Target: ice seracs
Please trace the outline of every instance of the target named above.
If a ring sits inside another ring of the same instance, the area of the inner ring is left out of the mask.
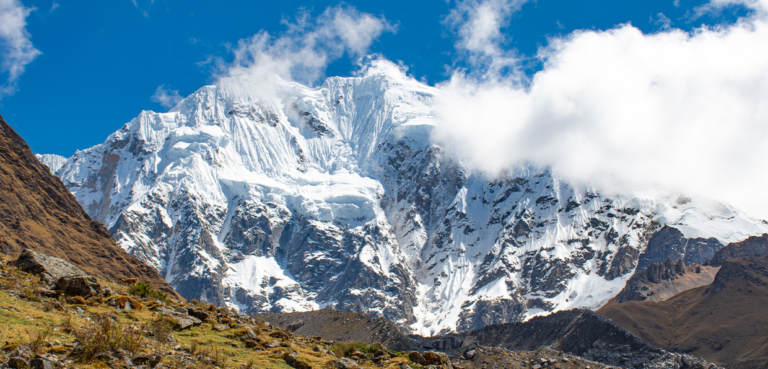
[[[431,108],[439,91],[387,68],[371,68],[364,77],[330,78],[317,89],[282,81],[266,89],[246,79],[227,78],[192,93],[167,114],[145,111],[97,146],[77,152],[56,172],[93,218],[105,223],[123,248],[159,270],[182,296],[222,304],[247,312],[292,311],[331,307],[383,316],[414,332],[427,335],[454,330],[465,330],[575,307],[597,307],[621,290],[657,230],[666,225],[680,229],[688,238],[713,237],[723,243],[768,231],[767,225],[719,202],[678,196],[603,196],[596,189],[572,186],[547,170],[523,165],[491,180],[458,162],[429,140],[434,121]]]
[[[36,154],[35,156],[44,164],[49,167],[51,173],[55,175],[58,171],[64,164],[68,158],[59,155],[53,154]]]

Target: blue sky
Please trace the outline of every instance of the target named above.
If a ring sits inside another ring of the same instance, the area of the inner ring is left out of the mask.
[[[202,63],[212,57],[232,60],[231,45],[262,30],[277,36],[286,29],[280,20],[293,18],[302,9],[316,16],[329,6],[340,5],[338,1],[204,1],[144,0],[84,1],[20,0],[23,7],[35,9],[28,15],[26,29],[34,46],[40,53],[15,82],[15,90],[0,99],[0,113],[28,142],[35,152],[70,156],[75,150],[86,148],[99,143],[142,110],[167,110],[151,98],[161,84],[185,96],[202,86],[213,82],[211,68]],[[672,0],[631,1],[599,0],[539,0],[525,3],[501,29],[505,37],[504,48],[517,50],[531,73],[540,67],[533,55],[554,36],[563,36],[580,29],[607,29],[629,22],[644,32],[652,33],[670,25],[687,30],[706,24],[733,21],[733,11],[693,18],[692,11],[704,1]],[[443,20],[456,4],[442,0],[412,1],[393,0],[387,2],[349,1],[344,4],[386,19],[398,29],[395,33],[384,33],[372,44],[370,51],[408,66],[410,75],[434,85],[449,78],[449,71],[463,63],[454,46],[457,39],[456,31]],[[347,76],[357,69],[355,61],[344,56],[330,64],[324,74]]]

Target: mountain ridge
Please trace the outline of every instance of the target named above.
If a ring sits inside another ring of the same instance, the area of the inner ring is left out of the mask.
[[[765,312],[768,300],[768,257],[747,257],[725,260],[712,283],[707,285],[685,291],[665,301],[628,301],[623,303],[613,300],[597,311],[635,334],[657,346],[676,351],[690,353],[715,363],[733,368],[752,368],[768,366],[768,323]]]
[[[688,245],[710,245],[699,249],[707,255],[726,243],[768,232],[768,226],[721,202],[675,194],[657,198],[626,195],[606,196],[593,188],[571,185],[545,168],[522,165],[493,180],[471,169],[429,139],[436,121],[431,106],[438,97],[435,89],[401,75],[375,73],[351,78],[332,77],[315,89],[288,82],[277,83],[274,96],[265,96],[261,88],[246,79],[225,78],[188,96],[168,113],[144,112],[109,137],[104,143],[76,153],[56,172],[92,217],[104,222],[123,248],[160,271],[182,296],[226,305],[248,313],[288,312],[330,307],[384,317],[409,330],[426,335],[476,329],[489,324],[511,322],[578,307],[596,308],[619,292],[642,260],[649,263],[670,258]],[[649,240],[664,226],[674,227],[680,235],[665,239],[665,246],[646,253]]]

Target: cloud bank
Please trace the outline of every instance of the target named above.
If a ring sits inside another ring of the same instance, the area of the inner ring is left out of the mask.
[[[459,29],[457,47],[464,52],[474,72],[456,70],[449,80],[437,86],[442,92],[436,110],[438,124],[432,139],[466,162],[490,175],[496,175],[512,166],[525,163],[549,167],[569,181],[597,186],[607,191],[639,191],[651,189],[668,189],[723,199],[755,215],[768,218],[768,169],[768,11],[768,0],[714,0],[701,11],[710,11],[733,5],[747,6],[752,10],[749,16],[732,25],[700,28],[690,33],[670,28],[648,35],[628,24],[604,31],[579,31],[554,40],[537,55],[543,62],[543,69],[528,79],[517,72],[501,74],[499,66],[516,62],[500,47],[501,37],[498,32],[519,3],[490,0],[482,2],[460,2],[448,19]]]
[[[26,29],[26,18],[35,8],[26,8],[17,0],[0,0],[0,54],[2,57],[0,64],[0,72],[7,76],[4,84],[0,86],[0,99],[15,92],[18,78],[24,73],[25,67],[35,59],[41,52],[34,47],[30,39],[30,35]]]
[[[361,12],[350,6],[329,7],[316,18],[312,18],[308,12],[302,10],[293,22],[285,19],[282,23],[288,28],[285,32],[276,37],[264,31],[258,33],[248,39],[240,40],[233,49],[234,59],[230,64],[224,64],[220,66],[222,76],[240,77],[260,80],[267,82],[276,75],[285,80],[295,81],[311,86],[323,77],[327,66],[332,62],[346,55],[354,59],[365,56],[373,42],[384,32],[395,32],[397,28],[384,18]]]

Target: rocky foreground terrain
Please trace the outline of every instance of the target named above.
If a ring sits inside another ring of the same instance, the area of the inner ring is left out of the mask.
[[[26,250],[16,261],[0,254],[0,368],[295,368],[299,369],[322,368],[388,368],[392,369],[425,368],[529,368],[596,369],[608,366],[544,347],[533,350],[512,350],[475,345],[460,352],[433,350],[411,350],[405,345],[396,351],[375,340],[364,342],[327,340],[323,337],[299,335],[271,324],[260,317],[240,314],[230,310],[200,303],[179,301],[153,290],[141,282],[128,287],[90,276],[66,261]]]

